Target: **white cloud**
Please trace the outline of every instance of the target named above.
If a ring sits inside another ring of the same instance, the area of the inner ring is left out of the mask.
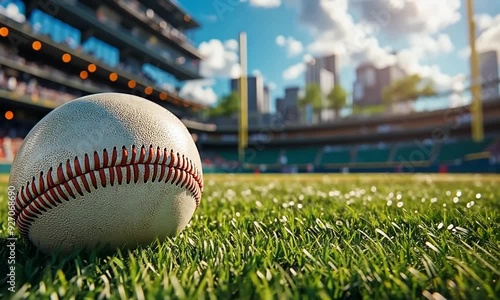
[[[283,73],[282,75],[284,80],[291,80],[296,79],[304,73],[305,69],[305,64],[302,62],[301,62],[287,68]]]
[[[477,28],[479,33],[476,39],[476,46],[478,53],[495,50],[500,52],[500,15],[493,17],[489,15],[484,14],[475,16],[477,23]],[[459,51],[458,54],[459,57],[465,59],[469,59],[470,54],[470,50],[469,45]]]
[[[310,54],[306,54],[303,56],[303,60],[305,63],[309,62],[314,59],[312,55]]]
[[[486,30],[499,24],[500,24],[500,14],[497,15],[493,17],[493,16],[486,14],[478,14],[480,15],[475,15],[476,26],[478,31],[482,32]]]
[[[296,56],[302,53],[304,48],[302,42],[301,42],[290,36],[286,38],[282,35],[280,35],[276,37],[276,43],[278,46],[286,48],[287,52],[287,55],[290,57]]]
[[[5,7],[0,5],[0,14],[2,14],[20,23],[24,23],[26,19],[25,15],[19,11],[19,7],[15,4],[14,3],[10,3]]]
[[[275,8],[280,6],[281,4],[281,0],[250,0],[250,5],[255,7],[270,8]]]
[[[200,72],[202,76],[211,78],[218,77],[226,77],[235,78],[240,76],[240,71],[239,60],[237,52],[237,42],[234,40],[228,40],[223,43],[219,40],[213,39],[207,42],[204,42],[199,45],[199,50],[204,59],[201,63]]]
[[[492,50],[496,50],[500,51],[500,14],[490,25],[487,29],[484,29],[481,34],[477,37],[477,47],[478,51],[482,52]]]
[[[414,51],[416,55],[419,59],[423,59],[449,53],[454,50],[454,46],[449,36],[445,34],[438,34],[435,39],[431,35],[418,34],[414,34],[409,37],[409,45],[412,51]]]
[[[436,87],[440,91],[450,89],[463,77],[462,75],[452,76],[443,73],[438,65],[426,65],[421,62],[453,51],[454,45],[448,35],[438,33],[444,28],[459,21],[460,17],[460,0],[439,1],[429,0],[375,0],[363,1],[333,0],[301,0],[300,20],[312,30],[314,41],[307,46],[308,51],[316,56],[334,54],[338,56],[341,66],[350,66],[365,62],[372,63],[375,67],[382,68],[399,63],[404,70],[410,74],[416,73],[435,81]],[[380,44],[378,36],[385,33],[390,34],[389,38],[393,39],[402,36],[408,37],[408,48],[401,51],[396,55],[391,48]],[[288,77],[294,77],[301,69],[295,65],[285,71]],[[353,8],[361,11],[362,20],[356,21],[351,13]]]
[[[276,37],[276,44],[281,47],[284,47],[286,44],[286,38],[282,35],[280,35]]]
[[[215,81],[210,79],[204,79],[200,80],[196,80],[186,81],[184,85],[178,94],[182,97],[204,105],[210,105],[214,104],[217,100],[217,96],[214,91],[212,87],[215,83]]]
[[[252,74],[257,77],[262,77],[262,74],[260,70],[256,69],[252,71]]]
[[[228,50],[233,51],[237,51],[239,49],[239,45],[237,40],[233,39],[231,39],[224,42],[224,47]]]
[[[371,0],[367,1],[359,1],[354,3],[355,7],[359,8],[365,21],[370,22],[386,33],[392,34],[396,33],[400,34],[417,33],[436,33],[445,28],[460,21],[461,16],[460,12],[461,4],[461,0],[449,0],[445,1],[425,0]]]
[[[270,91],[272,91],[276,89],[277,88],[277,84],[274,82],[269,82],[267,85]]]
[[[465,80],[464,74],[460,74],[452,76],[442,72],[440,66],[436,64],[432,65],[427,65],[421,64],[417,52],[411,49],[405,49],[397,54],[397,64],[408,74],[417,74],[424,78],[430,79],[434,82],[436,90],[443,92],[451,90],[459,90],[463,88],[463,83]]]

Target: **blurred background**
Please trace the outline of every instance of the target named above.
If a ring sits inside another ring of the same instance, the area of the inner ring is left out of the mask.
[[[67,0],[63,1],[1,0],[0,5],[0,173],[7,173],[23,139],[37,122],[56,107],[84,95],[112,91],[134,94],[164,106],[181,119],[191,132],[198,146],[206,172],[264,173],[333,172],[351,173],[360,172],[465,172],[498,173],[500,169],[500,1],[371,0],[215,0],[211,1],[135,0]]]

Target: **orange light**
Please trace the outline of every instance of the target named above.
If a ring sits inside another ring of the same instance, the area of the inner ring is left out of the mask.
[[[159,96],[160,100],[164,100],[163,101],[167,100],[168,96],[165,92],[161,92]]]
[[[131,88],[131,89],[136,87],[136,82],[134,80],[130,80],[128,83],[128,87]]]
[[[191,18],[189,15],[185,15],[184,17],[184,21],[187,22],[188,22],[192,19]]]
[[[33,50],[38,51],[41,49],[42,45],[43,44],[39,41],[34,41],[32,44],[32,46]]]
[[[110,81],[114,81],[113,82],[117,80],[118,78],[118,74],[114,72],[112,73],[110,73],[109,77]]]
[[[92,63],[88,65],[88,71],[92,73],[96,71],[97,68],[95,64]]]
[[[11,111],[6,111],[4,116],[6,116],[4,117],[8,120],[12,120],[14,117],[14,113]]]
[[[146,90],[144,90],[146,95],[148,95],[152,94],[153,90],[153,88],[149,86],[144,89]]]
[[[6,27],[1,27],[0,30],[0,36],[5,37],[7,37],[9,34],[9,29]]]
[[[88,78],[88,72],[84,70],[83,69],[80,73],[80,78],[84,80]]]
[[[62,61],[65,63],[69,63],[71,60],[71,55],[67,53],[66,53],[62,55]]]

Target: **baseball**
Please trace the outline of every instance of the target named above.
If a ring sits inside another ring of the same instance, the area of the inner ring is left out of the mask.
[[[13,163],[9,183],[17,189],[15,209],[16,224],[21,234],[44,252],[62,251],[108,245],[112,247],[128,246],[133,247],[177,234],[185,228],[199,204],[203,189],[202,165],[197,148],[188,130],[178,118],[161,106],[145,99],[133,95],[114,93],[103,93],[83,97],[69,102],[48,113],[28,134]]]

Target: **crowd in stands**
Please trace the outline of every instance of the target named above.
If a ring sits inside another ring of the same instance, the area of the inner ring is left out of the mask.
[[[24,4],[20,1],[14,0],[9,0],[7,6],[11,7],[15,7],[19,15],[23,16],[23,22],[28,21],[30,30],[37,34],[48,36],[54,42],[62,44],[78,51],[82,51],[92,55],[102,62],[113,67],[117,67],[137,76],[135,79],[144,83],[167,91],[173,94],[177,93],[175,86],[176,82],[175,78],[169,74],[161,70],[152,70],[148,66],[144,66],[140,63],[134,64],[129,63],[129,57],[119,55],[119,49],[100,40],[94,37],[89,38],[85,43],[81,44],[81,34],[79,30],[49,15],[38,9],[33,11],[29,20],[25,20],[24,16],[25,10]],[[136,13],[143,14],[146,21],[160,28],[163,33],[176,40],[185,42],[187,39],[184,34],[150,11],[143,7],[138,1],[130,0],[118,3],[127,7]],[[131,33],[147,45],[152,47],[162,53],[167,52],[172,52],[166,54],[170,59],[169,60],[192,70],[198,70],[198,64],[185,58],[177,51],[167,46],[157,42],[152,44],[150,40],[141,40],[150,35],[148,34],[138,33],[132,29]],[[68,75],[48,66],[35,64],[32,62],[22,62],[27,65],[34,65],[41,70],[49,70],[55,75],[67,76]],[[7,53],[5,46],[4,49],[0,49],[1,55],[14,60],[21,59],[14,53]],[[98,9],[97,16],[98,20],[107,23],[106,13]],[[103,87],[88,78],[80,83],[95,87]],[[75,79],[80,81],[77,74],[74,75]],[[7,17],[13,18],[12,14]],[[1,8],[4,4],[0,3]]]
[[[55,106],[59,105],[84,95],[83,94],[69,93],[64,91],[65,88],[62,86],[58,89],[54,89],[43,86],[36,78],[32,77],[25,73],[19,77],[7,75],[5,71],[0,69],[0,89],[6,90],[13,93],[13,97],[24,97],[28,96],[34,102],[43,100],[48,101]]]
[[[20,138],[0,137],[0,163],[3,162],[12,162],[21,145],[24,139]]]
[[[12,92],[14,97],[22,97],[29,96],[33,102],[44,100],[49,101],[55,105],[60,105],[68,101],[84,95],[85,93],[76,91],[68,92],[65,86],[57,84],[47,84],[45,80],[40,80],[32,75],[5,67],[0,61],[0,89],[7,91]],[[3,59],[20,64],[26,67],[32,67],[45,72],[54,78],[58,77],[67,80],[71,79],[81,81],[77,76],[72,76],[60,71],[56,68],[25,60],[24,58],[17,55],[6,45],[0,45],[0,59]],[[82,84],[96,88],[103,88],[103,87],[90,81]]]
[[[27,127],[20,126],[16,126],[16,128],[11,128],[7,129],[2,126],[0,129],[0,163],[5,162],[9,163],[12,162],[20,147],[23,141],[23,139],[28,133],[30,129]]]

